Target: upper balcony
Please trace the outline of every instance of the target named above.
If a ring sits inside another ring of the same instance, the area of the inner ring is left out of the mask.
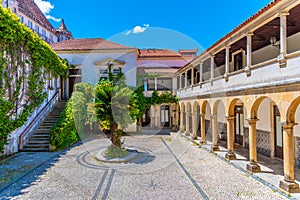
[[[181,98],[199,95],[206,95],[233,91],[237,91],[252,88],[256,88],[300,82],[300,68],[297,66],[300,62],[300,10],[299,1],[290,1],[280,6],[280,14],[275,4],[274,8],[256,18],[245,25],[242,25],[222,39],[182,69],[176,74],[177,95]]]

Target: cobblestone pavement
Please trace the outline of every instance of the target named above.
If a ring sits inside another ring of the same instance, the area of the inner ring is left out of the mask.
[[[285,197],[267,187],[231,165],[205,150],[193,145],[191,142],[177,134],[167,135],[137,135],[126,137],[125,142],[125,147],[138,150],[141,154],[138,158],[126,163],[104,163],[97,161],[94,157],[95,153],[109,144],[108,140],[92,138],[63,152],[55,153],[21,153],[1,164],[0,171],[1,190],[0,195],[1,199],[52,199],[122,199],[227,199],[284,199]],[[15,166],[14,162],[31,163],[29,167],[11,175],[4,173],[10,166]]]

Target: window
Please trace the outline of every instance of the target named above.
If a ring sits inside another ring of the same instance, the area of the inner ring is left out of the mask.
[[[108,69],[103,69],[103,68],[99,70],[99,76],[100,76],[99,80],[106,79],[108,79]],[[122,69],[120,68],[113,68],[112,71],[113,76],[114,74],[114,78],[116,78],[116,75],[122,72]],[[117,83],[116,79],[114,82]]]
[[[153,78],[149,78],[148,81],[148,89],[151,91],[155,90],[155,79]]]
[[[52,44],[54,42],[53,39],[53,35],[50,34],[50,39],[49,43]]]
[[[33,24],[29,19],[28,21],[28,25],[27,23],[28,29],[29,27],[32,31],[33,29]]]
[[[46,40],[46,32],[43,28],[42,30],[42,39],[45,40]]]
[[[37,25],[35,25],[35,31],[38,35],[39,33],[39,26]]]
[[[190,86],[191,85],[191,81],[192,77],[191,79],[192,75],[192,72],[191,74],[192,70],[190,69],[189,69],[186,74],[187,74],[187,86]]]
[[[232,54],[233,66],[233,70],[236,71],[243,69],[245,64],[244,57],[245,57],[244,54],[245,56],[245,51],[241,49],[242,50],[239,50]]]
[[[24,23],[24,18],[21,14],[20,16],[20,22],[23,23]]]
[[[172,88],[172,78],[157,78],[157,90],[171,90]]]

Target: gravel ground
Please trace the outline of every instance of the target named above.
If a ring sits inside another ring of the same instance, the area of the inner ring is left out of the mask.
[[[1,199],[41,199],[45,200],[50,199],[117,199],[135,199],[250,199],[284,199],[284,197],[225,162],[214,155],[194,145],[189,141],[176,134],[167,135],[155,136],[130,136],[125,138],[125,147],[140,151],[140,156],[136,159],[127,163],[101,163],[94,158],[95,153],[109,144],[108,140],[92,138],[63,152],[55,153],[21,153],[1,164],[0,169],[0,180],[1,186],[0,195]],[[27,168],[20,167],[26,163]]]

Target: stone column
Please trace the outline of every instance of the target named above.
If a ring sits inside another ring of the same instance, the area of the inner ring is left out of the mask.
[[[287,12],[283,12],[281,13],[280,14],[280,54],[277,58],[277,59],[279,63],[280,67],[285,67],[286,65],[286,61],[285,56],[287,53],[287,16],[290,14]]]
[[[193,132],[192,135],[194,136],[192,136],[194,140],[195,140],[199,139],[197,137],[197,113],[192,113],[192,128]]]
[[[180,133],[183,133],[184,131],[184,112],[182,108],[180,111]]]
[[[217,114],[213,114],[211,117],[212,129],[212,139],[213,145],[212,143],[211,150],[214,151],[218,151],[220,150],[218,144],[218,127]]]
[[[203,144],[207,144],[206,138],[205,127],[205,112],[204,114],[200,114],[201,131],[201,138],[200,143]]]
[[[283,132],[283,144],[284,172],[284,180],[280,181],[280,183],[279,187],[284,190],[290,193],[293,193],[300,192],[299,186],[300,185],[295,182],[294,177],[294,163],[295,161],[294,142],[293,127],[297,124],[293,123],[288,123],[284,122],[283,124],[282,122]]]
[[[155,117],[155,127],[159,127],[160,126],[159,123],[159,119],[160,113],[159,106],[155,106],[155,114],[156,112]]]
[[[185,73],[185,88],[187,88],[188,84],[188,80],[187,71]]]
[[[190,134],[190,119],[189,121],[190,117],[190,111],[189,111],[187,112],[186,113],[186,135],[189,136]]]
[[[191,86],[195,85],[194,84],[194,67],[192,67],[191,70]]]
[[[214,57],[212,54],[211,59],[211,66],[210,64],[211,70],[211,83],[213,83],[214,75]]]
[[[261,172],[261,168],[260,167],[257,163],[257,156],[256,139],[256,126],[258,119],[247,119],[247,120],[249,124],[249,149],[250,163],[247,164],[246,169],[251,172],[254,173]]]
[[[155,90],[157,90],[157,78],[155,76]]]
[[[199,72],[200,70],[199,75],[199,79],[200,79],[199,83],[200,87],[202,86],[203,82],[203,62],[200,62],[200,67]]]
[[[251,75],[251,71],[250,68],[251,70],[252,60],[252,39],[253,33],[247,33],[247,55],[245,71],[248,77],[249,76]]]
[[[182,74],[180,74],[179,77],[180,77],[179,80],[179,89],[182,89]]]
[[[224,77],[227,82],[229,78],[230,64],[230,47],[229,45],[225,47],[226,52],[225,59],[225,72]]]
[[[227,145],[228,151],[225,156],[226,159],[231,160],[235,160],[236,158],[236,156],[234,152],[234,144],[233,140],[234,136],[234,121],[235,117],[231,116],[229,117],[227,117]]]

